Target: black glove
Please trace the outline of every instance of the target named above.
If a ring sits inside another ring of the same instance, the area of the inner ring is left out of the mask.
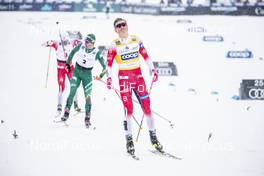
[[[68,71],[69,73],[71,71],[71,67],[69,63],[66,63],[66,68]]]
[[[107,73],[107,69],[102,69],[104,70],[100,73],[99,77],[101,78]]]

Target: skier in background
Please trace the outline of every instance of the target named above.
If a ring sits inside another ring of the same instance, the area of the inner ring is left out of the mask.
[[[110,18],[109,14],[111,9],[111,2],[109,1],[107,1],[105,6],[105,10],[106,18],[109,19]]]
[[[65,84],[66,74],[69,80],[72,76],[72,70],[74,69],[74,65],[70,65],[71,69],[69,70],[67,70],[66,65],[67,57],[70,52],[72,49],[74,47],[80,42],[77,40],[70,41],[70,40],[67,34],[63,35],[61,40],[50,40],[46,42],[43,43],[42,46],[54,48],[56,52],[57,66],[57,79],[59,87],[58,98],[57,110],[58,116],[61,114],[62,110],[63,95],[65,88]],[[77,112],[80,112],[81,110],[78,106],[77,93],[74,99],[74,107]],[[62,39],[62,43],[61,41]]]
[[[149,68],[151,74],[153,74],[153,82],[156,82],[158,78],[158,75],[154,67],[153,63],[149,57],[141,39],[137,36],[128,34],[128,28],[127,21],[121,18],[117,18],[114,22],[114,29],[119,37],[113,41],[111,46],[108,50],[107,59],[108,75],[107,82],[107,86],[110,90],[112,86],[112,77],[111,73],[113,61],[115,60],[119,67],[118,77],[119,81],[121,99],[123,103],[125,111],[124,126],[125,133],[126,139],[127,144],[126,145],[128,153],[134,155],[135,150],[132,135],[132,124],[131,119],[133,113],[132,90],[138,98],[139,101],[146,117],[148,127],[151,141],[156,150],[161,151],[163,147],[158,140],[156,135],[156,131],[153,118],[151,112],[150,103],[150,99],[149,94],[146,87],[144,79],[141,72],[140,59],[139,53],[143,57]]]
[[[105,62],[98,48],[95,48],[94,43],[95,45],[96,38],[94,34],[88,34],[85,38],[83,43],[78,44],[71,52],[69,55],[67,62],[66,60],[66,65],[68,69],[71,69],[71,62],[74,56],[76,57],[76,63],[75,68],[73,72],[73,76],[70,81],[71,85],[70,93],[67,99],[67,101],[63,117],[61,119],[62,121],[66,121],[69,117],[71,107],[73,100],[74,97],[79,86],[81,82],[84,90],[85,100],[86,104],[85,105],[85,118],[84,122],[86,127],[89,128],[91,124],[90,122],[91,114],[91,109],[92,103],[91,103],[92,81],[92,70],[94,65],[97,59],[99,61],[103,69],[101,73],[97,78],[97,79],[101,79],[105,74],[107,72]]]

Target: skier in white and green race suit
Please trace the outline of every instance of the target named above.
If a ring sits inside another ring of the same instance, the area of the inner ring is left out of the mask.
[[[97,59],[99,61],[103,69],[99,77],[102,78],[105,74],[107,72],[105,62],[98,48],[95,48],[94,45],[96,38],[94,34],[88,34],[85,38],[83,43],[81,43],[74,48],[69,55],[68,59],[66,63],[68,69],[70,69],[70,64],[74,56],[75,56],[76,60],[76,63],[75,68],[73,72],[73,75],[70,81],[70,93],[67,99],[66,105],[63,117],[61,119],[62,121],[66,121],[69,117],[70,109],[72,105],[74,97],[75,94],[81,82],[84,90],[85,100],[86,98],[85,111],[85,124],[88,129],[91,124],[90,121],[91,112],[91,108],[92,104],[91,103],[92,81],[93,77],[92,76],[92,70],[94,65]]]

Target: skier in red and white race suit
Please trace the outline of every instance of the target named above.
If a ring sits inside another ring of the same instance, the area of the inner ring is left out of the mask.
[[[61,40],[50,40],[46,42],[43,43],[42,46],[51,47],[56,51],[57,67],[57,79],[59,87],[57,109],[58,115],[60,115],[62,110],[63,95],[65,88],[65,81],[67,75],[68,79],[69,80],[70,80],[72,76],[72,71],[74,70],[74,66],[70,62],[70,69],[67,68],[66,65],[67,58],[72,49],[80,43],[80,40],[76,39],[75,39],[71,41],[67,35],[63,35],[65,36],[62,36],[62,43]],[[76,111],[80,112],[81,110],[78,106],[77,93],[74,98],[74,107]]]
[[[153,82],[156,82],[158,78],[158,75],[154,67],[153,63],[149,57],[141,39],[135,35],[129,35],[127,21],[121,18],[117,18],[114,22],[114,28],[119,37],[113,41],[110,48],[108,49],[107,60],[108,71],[107,86],[110,90],[112,87],[112,76],[111,74],[113,61],[115,60],[119,68],[118,75],[120,91],[121,99],[123,103],[125,111],[124,127],[126,135],[127,145],[127,152],[133,155],[135,151],[132,136],[132,125],[131,119],[133,112],[132,91],[134,92],[139,101],[144,112],[149,130],[151,142],[152,144],[157,150],[162,151],[162,146],[158,140],[156,135],[156,131],[151,111],[150,104],[150,100],[149,93],[146,87],[144,79],[141,72],[140,59],[140,54],[147,64],[149,68],[151,74],[153,74]]]

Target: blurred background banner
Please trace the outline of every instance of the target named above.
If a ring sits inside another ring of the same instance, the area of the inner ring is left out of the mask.
[[[240,96],[242,100],[264,100],[264,80],[262,79],[243,79],[240,85]]]
[[[162,61],[164,62],[153,62],[154,66],[155,67],[157,71],[160,76],[178,76],[178,74],[176,66],[173,62],[168,62]]]
[[[166,2],[162,0],[158,2],[154,2],[151,0],[142,0],[138,2],[125,0],[120,1],[112,0],[96,0],[91,1],[85,0],[64,0],[66,1],[56,0],[0,0],[0,11],[49,11],[90,12],[106,12],[107,8],[110,12],[119,13],[149,14],[154,15],[243,15],[260,16],[264,16],[264,4],[263,0],[243,0],[245,1],[237,0],[209,0],[211,1],[205,0],[204,1],[198,0],[188,0],[184,2],[180,0],[169,0]]]

